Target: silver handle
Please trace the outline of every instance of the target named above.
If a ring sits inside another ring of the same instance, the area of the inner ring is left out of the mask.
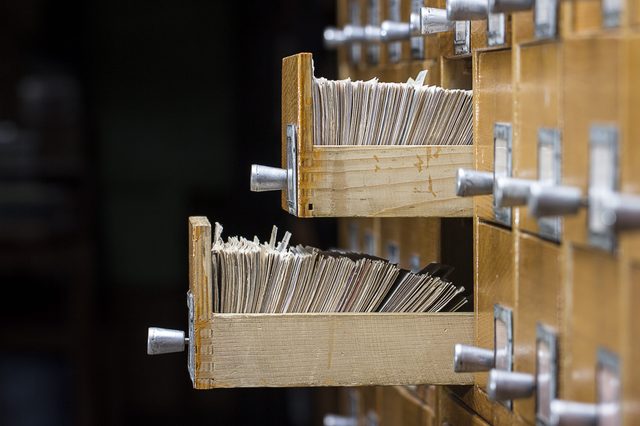
[[[343,30],[333,27],[326,27],[323,33],[324,46],[328,49],[334,49],[340,46],[347,44],[348,40]]]
[[[286,190],[288,186],[288,173],[286,169],[253,164],[251,168],[250,187],[250,191],[256,192]]]
[[[365,32],[365,28],[361,26],[353,25],[349,24],[344,26],[343,31],[346,38],[348,42],[362,42],[366,41]]]
[[[490,13],[510,13],[512,12],[529,10],[533,8],[533,0],[488,0],[488,6]]]
[[[526,205],[528,200],[531,185],[538,181],[505,177],[501,177],[495,180],[494,199],[496,207],[508,207]]]
[[[491,399],[497,401],[506,401],[516,399],[527,398],[533,395],[535,390],[535,377],[530,374],[493,369],[489,373],[487,385],[488,394]]]
[[[422,35],[420,30],[421,22],[420,14],[416,13],[411,13],[409,22],[402,22],[386,20],[382,22],[380,29],[380,37],[381,41],[388,42],[407,40],[413,37]]]
[[[495,366],[495,358],[494,351],[482,348],[460,344],[456,344],[454,348],[454,372],[475,372],[488,371]]]
[[[446,0],[447,20],[454,21],[479,20],[487,19],[488,13],[488,0]]]
[[[535,184],[530,187],[530,193],[528,199],[528,211],[529,215],[536,218],[552,216],[558,216],[576,214],[580,209],[586,205],[580,188],[565,186],[557,186],[539,183],[541,184]]]
[[[150,327],[148,330],[147,353],[149,355],[154,355],[179,352],[184,351],[185,347],[189,342],[185,335],[184,331],[178,330]]]
[[[358,420],[354,417],[343,416],[332,414],[326,414],[323,419],[323,426],[358,426]]]
[[[455,25],[454,22],[447,19],[447,11],[444,9],[425,7],[421,7],[421,22],[420,29],[422,34],[433,34],[452,31]]]
[[[563,400],[553,400],[550,407],[551,417],[551,425],[558,426],[593,426],[597,424],[598,418],[598,409],[596,404],[581,403]]]
[[[461,168],[457,170],[456,183],[456,195],[463,197],[481,195],[489,195],[493,193],[493,188],[494,182],[493,173],[489,172],[484,172],[473,170],[463,169]]]
[[[603,207],[600,213],[602,216],[601,221],[608,226],[619,231],[640,229],[640,197],[631,195],[615,193],[612,193],[607,195],[603,202]]]

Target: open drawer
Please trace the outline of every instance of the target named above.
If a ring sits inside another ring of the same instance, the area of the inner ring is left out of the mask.
[[[473,384],[473,375],[453,372],[453,348],[456,343],[471,344],[474,340],[474,313],[319,313],[297,314],[219,314],[212,311],[211,225],[205,217],[192,217],[189,221],[189,309],[188,366],[195,388],[204,389],[238,387],[286,387],[427,384]],[[170,352],[161,348],[162,342],[153,341],[150,330],[149,353]],[[185,340],[184,335],[179,343],[184,350]]]
[[[314,145],[313,102],[312,96],[313,74],[312,56],[307,52],[282,59],[282,169],[276,169],[271,177],[267,171],[261,172],[262,166],[254,166],[252,170],[252,190],[283,189],[282,204],[284,209],[300,217],[472,217],[472,200],[455,196],[456,169],[471,167],[473,163],[473,145]]]

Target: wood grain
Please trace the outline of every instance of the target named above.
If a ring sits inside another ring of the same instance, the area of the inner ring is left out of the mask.
[[[515,67],[514,78],[513,169],[513,175],[518,178],[534,180],[538,180],[538,129],[543,128],[552,128],[560,130],[562,120],[561,101],[562,83],[561,78],[562,44],[557,41],[521,45],[517,51],[519,66]],[[534,233],[538,233],[538,224],[536,220],[528,216],[526,207],[514,208],[514,215],[517,219],[516,225],[520,229]]]
[[[536,327],[538,322],[555,329],[559,336],[563,329],[562,314],[564,310],[564,267],[566,260],[563,249],[558,245],[543,241],[536,237],[520,233],[518,237],[517,278],[517,290],[518,300],[514,315],[514,371],[535,374],[536,366]],[[514,410],[523,418],[531,424],[535,424],[535,398],[529,398],[514,401]]]
[[[472,167],[472,146],[316,146],[303,162],[305,168],[300,171],[299,195],[299,215],[305,217],[343,217],[354,216],[387,217],[469,217],[472,212],[472,200],[455,196],[455,174],[459,167]]]
[[[493,171],[493,131],[495,122],[512,122],[512,53],[510,49],[497,50],[474,51],[474,95],[473,99],[474,107],[474,125],[475,169],[485,171]],[[484,196],[474,197],[474,214],[486,220],[494,220],[493,209],[493,196]]]
[[[499,304],[514,309],[516,300],[515,269],[516,249],[512,232],[501,228],[478,222],[475,231],[475,274],[476,278],[475,287],[476,337],[476,346],[490,349],[494,349],[494,304]],[[486,384],[487,373],[476,373],[476,383],[484,388]]]
[[[473,314],[449,313],[445,314],[215,314],[202,330],[199,378],[210,379],[210,387],[358,386],[363,385],[420,384],[470,384],[473,375],[454,373],[452,366],[452,348],[455,343],[473,343]]]

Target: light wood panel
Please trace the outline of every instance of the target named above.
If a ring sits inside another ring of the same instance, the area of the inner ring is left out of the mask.
[[[483,171],[493,171],[493,131],[495,122],[512,122],[512,78],[511,49],[498,50],[474,51],[474,127],[475,169]],[[474,197],[474,214],[484,219],[494,220],[493,207],[493,199],[491,195]]]
[[[199,378],[210,379],[210,387],[275,387],[389,385],[396,384],[468,384],[472,382],[472,375],[454,373],[452,365],[452,348],[455,343],[473,343],[473,314],[346,314],[214,314],[211,320],[200,328],[200,367],[196,374]]]
[[[444,389],[439,393],[438,404],[438,424],[443,425],[460,426],[464,425],[483,426],[488,426],[489,424],[478,415],[471,411],[466,407],[452,394],[445,389]]]
[[[380,217],[470,217],[472,200],[455,196],[455,174],[458,167],[472,167],[473,146],[357,146],[315,146],[303,161],[304,168],[299,170],[299,216],[308,217],[357,216]]]
[[[640,369],[636,366],[640,365],[640,326],[638,328],[637,305],[640,300],[640,261],[626,261],[621,262],[624,284],[622,293],[623,307],[623,318],[622,322],[624,347],[621,359],[621,364],[623,369],[622,380],[622,412],[625,425],[633,425],[640,424],[640,387]]]
[[[517,265],[518,298],[517,305],[514,315],[514,348],[515,354],[514,371],[536,374],[536,327],[539,322],[553,328],[560,333],[562,329],[562,315],[564,307],[564,258],[562,248],[558,245],[543,241],[535,237],[524,234],[519,234]],[[514,401],[514,411],[531,424],[536,424],[535,397]]]

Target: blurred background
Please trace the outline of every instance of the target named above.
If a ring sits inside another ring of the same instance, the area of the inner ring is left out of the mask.
[[[189,381],[184,353],[151,358],[145,354],[147,326],[186,328],[187,255],[187,216],[202,214],[225,225],[225,234],[267,237],[273,224],[293,232],[293,241],[327,247],[336,244],[334,222],[297,220],[280,210],[280,193],[252,193],[248,191],[250,163],[280,165],[280,58],[302,51],[314,53],[316,74],[335,79],[336,58],[322,49],[322,29],[335,21],[334,0],[221,1],[171,0],[138,1],[106,0],[9,0],[0,3],[0,284],[0,425],[258,424],[305,425],[320,417],[319,396],[314,390],[251,389],[195,392]]]

